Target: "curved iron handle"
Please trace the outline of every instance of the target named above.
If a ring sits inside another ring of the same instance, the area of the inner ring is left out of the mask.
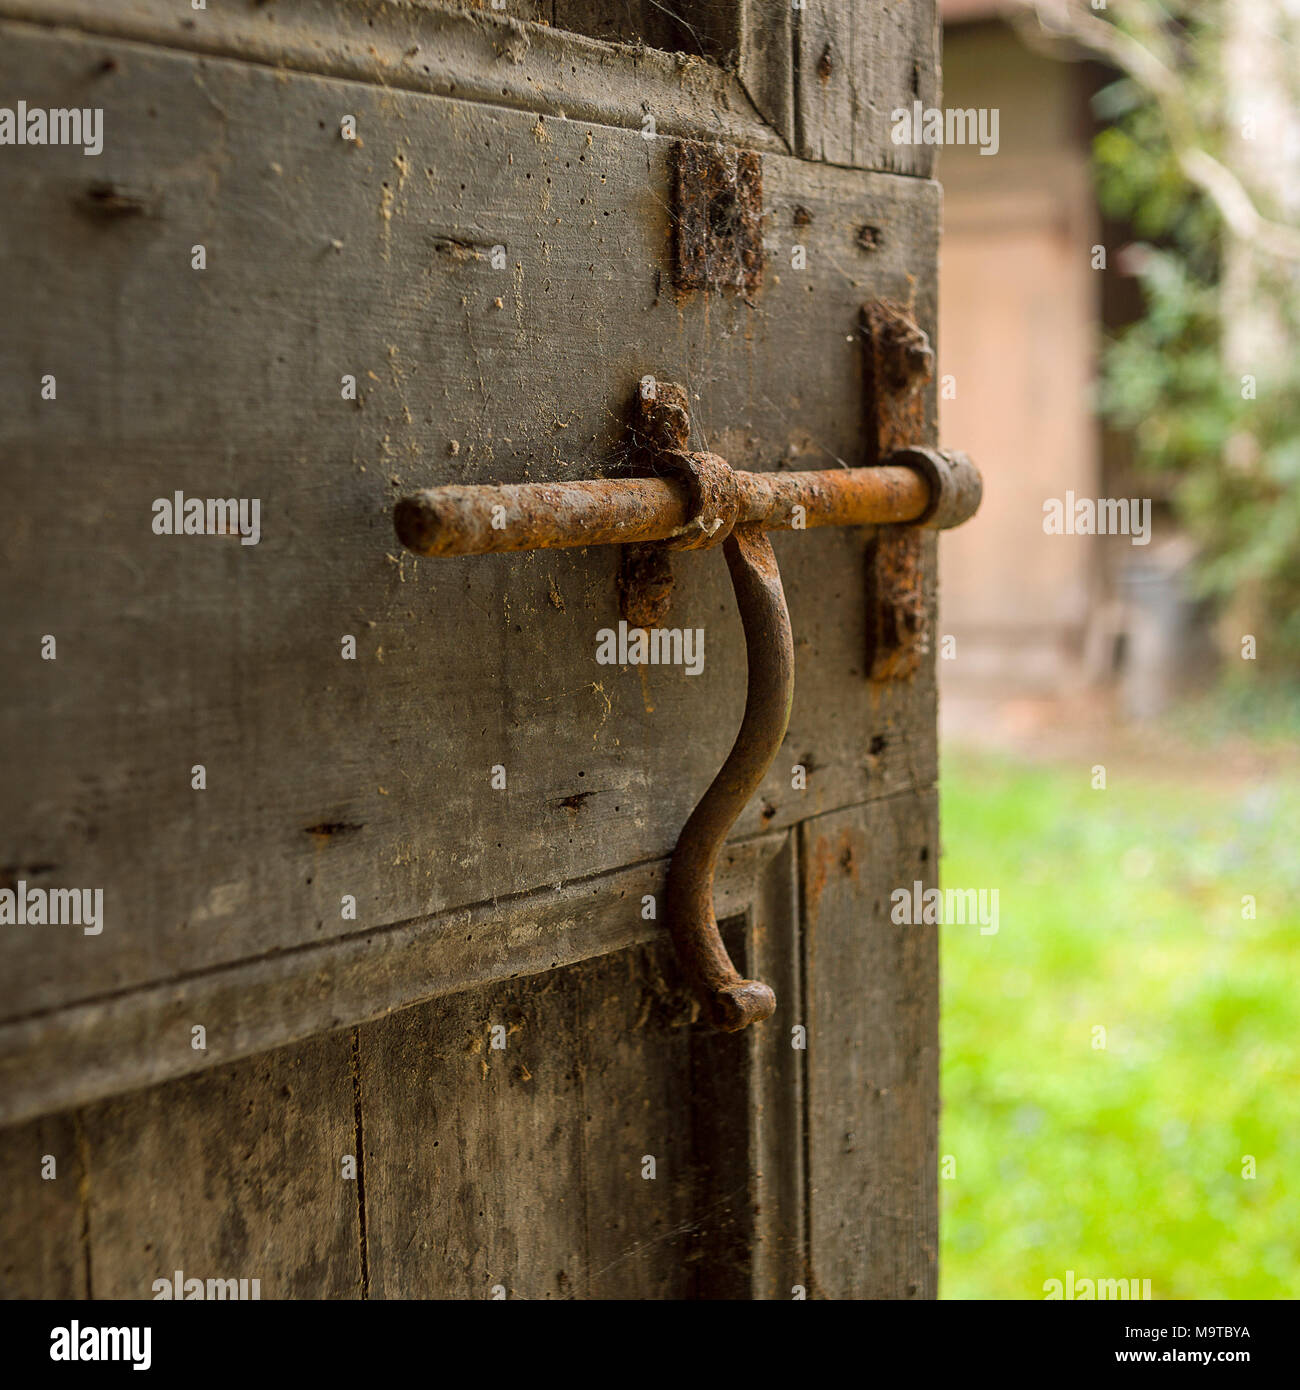
[[[771,541],[758,523],[735,526],[723,545],[745,633],[747,660],[747,699],[742,723],[727,759],[689,818],[678,839],[667,877],[667,913],[678,958],[716,1027],[731,1032],[771,1016],[776,1006],[772,988],[759,981],[742,978],[732,963],[719,932],[713,904],[713,882],[717,861],[728,832],[759,785],[780,748],[789,722],[794,688],[793,637],[782,584]]]

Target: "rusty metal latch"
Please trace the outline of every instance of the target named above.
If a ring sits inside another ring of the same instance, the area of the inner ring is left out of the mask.
[[[400,542],[420,556],[452,556],[608,543],[637,548],[643,561],[624,576],[623,612],[662,612],[653,566],[643,564],[649,542],[660,557],[670,550],[723,547],[744,628],[748,668],[747,701],[740,729],[726,761],[685,824],[674,850],[668,877],[666,911],[677,954],[712,1023],[731,1032],[772,1015],[775,996],[765,983],[741,978],[722,943],[713,906],[713,873],[727,834],[771,765],[786,732],[792,706],[794,661],[790,619],[768,530],[879,524],[952,527],[973,516],[981,497],[981,476],[963,454],[911,447],[894,450],[873,467],[769,474],[735,471],[717,455],[690,451],[687,394],[682,387],[660,382],[647,397],[638,391],[633,445],[645,476],[574,482],[433,488],[402,498],[393,517]]]

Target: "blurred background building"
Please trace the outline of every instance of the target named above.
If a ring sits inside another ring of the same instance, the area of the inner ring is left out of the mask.
[[[1295,349],[1300,324],[1300,0],[1069,0],[1037,0],[1076,30],[1071,42],[1049,39],[1027,0],[944,0],[944,109],[998,110],[999,152],[947,145],[938,159],[945,204],[937,352],[941,440],[978,460],[986,490],[977,523],[941,538],[941,632],[956,638],[955,660],[939,659],[943,750],[941,875],[945,884],[999,887],[1003,925],[996,936],[945,926],[942,938],[941,1290],[945,1298],[1032,1297],[1067,1269],[1150,1276],[1155,1298],[1295,1297],[1294,1136],[1300,1126],[1294,990],[1300,932],[1300,862],[1292,843],[1300,806],[1300,376]],[[1152,540],[1044,533],[1043,502],[1076,497],[1151,499]],[[1168,86],[1160,93],[1098,57],[1134,64]],[[1139,39],[1141,54],[1106,49],[1116,33]]]
[[[1117,74],[1084,53],[1033,45],[1010,18],[1020,6],[1001,0],[944,0],[944,107],[999,110],[999,149],[990,157],[974,145],[944,147],[939,164],[945,208],[940,283],[939,369],[941,437],[980,460],[988,482],[979,525],[944,538],[941,631],[957,638],[957,661],[940,663],[950,719],[1005,698],[1051,702],[1089,692],[1100,699],[1115,694],[1124,713],[1139,718],[1158,713],[1207,666],[1207,646],[1184,580],[1191,547],[1170,523],[1159,478],[1134,476],[1125,437],[1104,427],[1094,408],[1097,359],[1103,334],[1137,314],[1141,297],[1124,258],[1129,228],[1105,223],[1093,189],[1090,148],[1099,125],[1091,101]],[[1135,547],[1128,537],[1060,536],[1043,532],[1043,502],[1076,497],[1152,498],[1152,543]]]

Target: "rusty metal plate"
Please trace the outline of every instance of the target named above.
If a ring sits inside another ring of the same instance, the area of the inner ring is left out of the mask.
[[[681,140],[674,148],[674,283],[679,289],[754,291],[761,285],[764,261],[762,238],[762,160],[757,153]]]
[[[879,465],[893,452],[925,441],[925,387],[932,376],[934,356],[927,336],[901,305],[876,300],[863,308],[862,326],[868,419],[869,463]],[[867,670],[872,681],[908,679],[915,675],[930,644],[923,533],[914,528],[882,527],[867,554]]]

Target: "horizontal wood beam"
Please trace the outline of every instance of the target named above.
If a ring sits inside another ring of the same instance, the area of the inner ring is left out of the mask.
[[[788,153],[788,143],[758,114],[741,79],[716,65],[651,48],[602,42],[569,32],[480,11],[451,10],[385,0],[359,5],[352,0],[280,0],[273,6],[214,4],[201,13],[161,0],[0,0],[0,17],[271,66],[277,69],[341,78],[400,91],[438,95],[641,131],[649,113],[657,135],[712,140],[759,150]]]
[[[298,949],[0,1024],[0,1125],[7,1125],[209,1069],[348,1026],[370,1021],[418,1003],[500,981],[530,976],[657,939],[666,932],[660,917],[668,859],[660,860]],[[743,913],[788,839],[785,834],[770,834],[728,847],[718,870],[716,893],[719,917]],[[657,918],[642,917],[645,896],[656,898]],[[207,1050],[194,1049],[192,1029],[202,1026]]]

